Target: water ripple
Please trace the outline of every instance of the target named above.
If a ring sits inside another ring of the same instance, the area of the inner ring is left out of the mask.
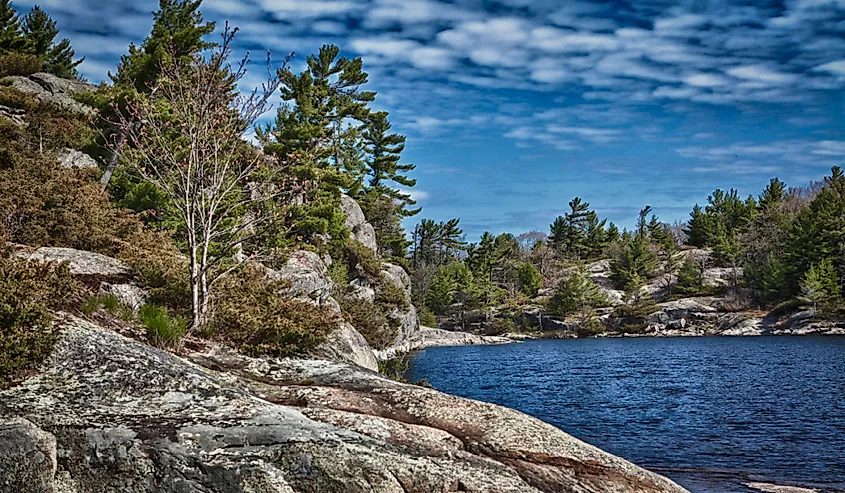
[[[664,474],[697,493],[749,492],[741,482],[757,481],[806,486],[832,491],[845,491],[845,337],[760,337],[752,338],[606,339],[534,341],[516,345],[445,348],[433,348],[417,354],[408,373],[411,379],[427,378],[434,387],[446,392],[515,408],[558,426],[581,439]]]

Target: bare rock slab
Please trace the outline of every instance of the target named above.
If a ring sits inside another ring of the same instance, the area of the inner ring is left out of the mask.
[[[25,485],[11,491],[71,491],[79,493],[177,491],[188,492],[224,492],[419,493],[459,491],[482,493],[590,492],[639,493],[655,492],[682,493],[686,490],[668,480],[578,440],[548,424],[512,410],[392,381],[353,365],[322,360],[253,359],[219,346],[177,357],[81,320],[71,319],[62,328],[62,338],[39,372],[18,386],[0,391],[2,453],[0,464],[4,485]],[[24,457],[38,459],[35,466],[15,467]],[[41,490],[26,487],[44,484]]]

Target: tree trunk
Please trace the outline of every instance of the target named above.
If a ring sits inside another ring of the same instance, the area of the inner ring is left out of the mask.
[[[111,159],[107,167],[100,180],[101,189],[104,190],[106,189],[114,172],[115,171],[124,147],[127,135],[125,128],[119,136],[115,150]]]

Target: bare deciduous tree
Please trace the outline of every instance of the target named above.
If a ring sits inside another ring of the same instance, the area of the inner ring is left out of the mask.
[[[279,219],[280,208],[264,207],[269,203],[284,203],[285,199],[296,192],[296,186],[277,179],[282,167],[277,163],[270,163],[261,152],[245,140],[246,133],[270,107],[270,98],[279,86],[279,79],[268,70],[268,81],[250,93],[238,92],[237,87],[247,73],[248,56],[233,66],[228,63],[232,41],[237,31],[226,25],[221,45],[208,55],[196,55],[190,64],[174,61],[162,67],[162,74],[148,98],[141,98],[120,115],[120,127],[126,132],[127,161],[146,180],[164,192],[169,199],[187,248],[190,265],[190,283],[192,294],[192,331],[207,323],[214,284],[251,257],[237,254],[245,241],[257,234],[260,224]]]

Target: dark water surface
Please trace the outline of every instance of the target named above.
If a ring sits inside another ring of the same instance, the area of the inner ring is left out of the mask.
[[[428,349],[414,356],[408,375],[412,382],[426,377],[435,388],[445,392],[511,407],[553,424],[587,442],[667,476],[694,492],[746,492],[741,482],[758,481],[845,491],[845,337],[753,337],[749,338],[671,338],[552,340],[529,341],[522,344]]]

